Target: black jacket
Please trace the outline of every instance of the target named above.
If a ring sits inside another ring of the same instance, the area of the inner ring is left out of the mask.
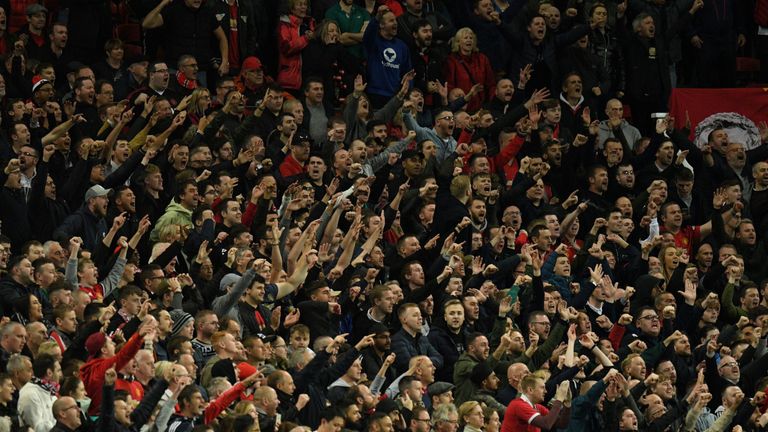
[[[258,33],[254,17],[255,16],[251,1],[236,1],[238,9],[237,26],[237,32],[239,48],[239,58],[241,63],[246,57],[258,55],[256,51],[258,46],[257,39]],[[216,19],[229,40],[230,34],[230,9],[228,3],[224,2],[212,2],[208,3],[214,11]],[[219,52],[218,57],[222,57]]]
[[[72,236],[80,236],[83,240],[83,248],[90,250],[94,250],[96,246],[105,236],[108,229],[106,222],[103,218],[98,217],[89,210],[84,204],[80,209],[70,216],[54,231],[53,236],[56,241],[67,243]]]
[[[321,351],[294,377],[296,388],[295,393],[300,394],[304,393],[310,395],[310,401],[299,414],[300,423],[315,429],[319,425],[321,413],[326,409],[327,393],[327,387],[346,372],[360,354],[354,347],[339,356],[333,365],[328,365],[329,355],[325,350]]]
[[[453,378],[453,368],[460,355],[466,350],[466,333],[464,329],[457,336],[449,331],[444,325],[436,325],[431,328],[429,333],[428,338],[433,347],[443,356],[444,362],[444,366],[436,371],[436,380],[441,381],[452,382]]]
[[[28,204],[30,211],[30,221],[35,227],[33,234],[34,238],[42,242],[52,239],[54,230],[63,223],[66,218],[71,212],[67,203],[60,199],[53,200],[45,197],[45,187],[47,180],[49,169],[49,164],[41,160],[37,165],[37,173],[32,183]]]

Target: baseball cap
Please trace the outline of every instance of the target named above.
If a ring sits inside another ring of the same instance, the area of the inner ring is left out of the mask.
[[[86,350],[88,351],[89,357],[95,357],[106,343],[107,338],[105,334],[101,332],[97,332],[88,337],[86,341],[85,346]]]
[[[85,195],[85,201],[95,197],[99,197],[108,195],[111,191],[111,189],[106,189],[99,185],[95,185],[88,189]]]
[[[50,84],[50,81],[44,78],[43,78],[39,75],[35,75],[32,79],[32,91],[33,93],[46,84]]]
[[[244,59],[241,69],[242,71],[262,69],[262,63],[256,56],[251,56]]]

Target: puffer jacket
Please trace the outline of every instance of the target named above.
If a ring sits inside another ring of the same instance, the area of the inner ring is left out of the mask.
[[[300,89],[302,85],[302,59],[301,52],[309,44],[309,38],[304,34],[307,30],[314,31],[315,27],[315,21],[311,18],[302,19],[293,15],[282,15],[278,25],[279,65],[277,80],[283,88],[295,90]]]

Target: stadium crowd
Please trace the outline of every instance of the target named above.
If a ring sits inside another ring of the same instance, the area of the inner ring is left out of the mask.
[[[201,432],[206,431],[317,432],[721,431],[765,431],[768,423],[768,124],[758,122],[761,144],[750,149],[717,126],[699,147],[691,142],[691,122],[665,114],[672,87],[730,87],[736,84],[736,54],[742,49],[768,62],[768,0],[533,0],[203,0],[57,1],[0,1],[0,165],[0,431],[69,432]]]

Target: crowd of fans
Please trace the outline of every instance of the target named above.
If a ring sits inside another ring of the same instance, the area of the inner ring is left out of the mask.
[[[666,115],[669,90],[677,86],[725,87],[735,85],[737,51],[768,54],[768,2],[725,0],[524,1],[488,0],[266,0],[54,1],[0,1],[0,97],[2,105],[0,140],[0,431],[69,432],[124,431],[397,432],[638,431],[764,431],[768,423],[768,216],[768,124],[758,124],[762,144],[749,150],[717,126],[700,147],[691,143],[691,122]]]

